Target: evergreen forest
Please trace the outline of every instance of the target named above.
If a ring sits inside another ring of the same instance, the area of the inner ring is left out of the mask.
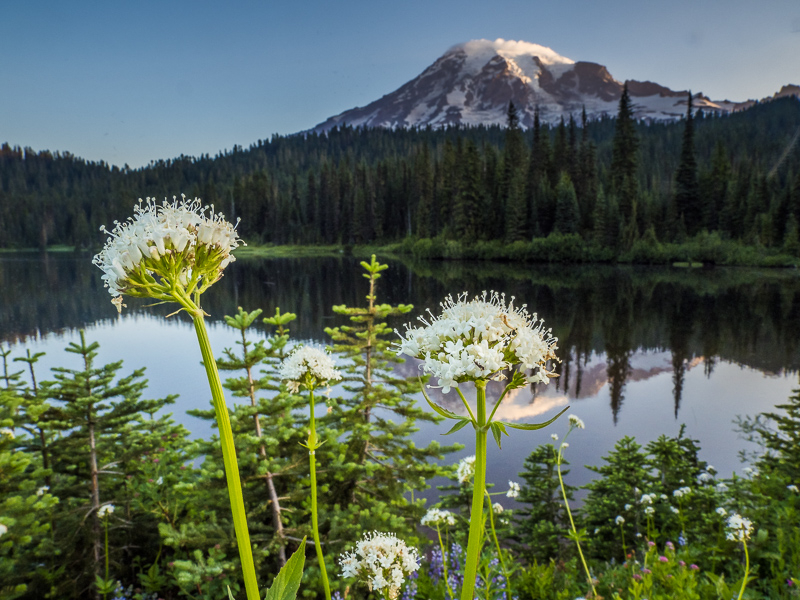
[[[390,245],[419,257],[470,258],[519,258],[531,260],[661,262],[696,259],[719,264],[795,264],[799,252],[800,186],[800,100],[792,97],[766,102],[728,116],[716,116],[693,110],[689,96],[685,118],[669,124],[634,121],[632,100],[624,90],[616,118],[588,121],[581,113],[552,126],[537,121],[531,130],[521,130],[514,105],[509,105],[506,127],[383,129],[338,128],[326,133],[279,136],[218,154],[158,161],[138,169],[88,162],[65,152],[34,151],[5,144],[0,149],[0,248],[45,248],[56,244],[95,249],[100,243],[99,225],[124,218],[139,197],[174,195],[198,196],[234,220],[241,217],[238,232],[251,245]],[[754,261],[735,250],[747,247],[761,258]]]

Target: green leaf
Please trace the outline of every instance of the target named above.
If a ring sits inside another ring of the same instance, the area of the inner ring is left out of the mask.
[[[423,386],[422,389],[422,393],[424,397],[433,410],[443,417],[456,420],[460,420],[464,418],[440,406],[431,400],[425,392]],[[420,385],[422,386],[421,382]]]
[[[299,547],[283,567],[273,581],[272,585],[266,593],[265,600],[295,600],[299,589],[302,577],[305,557],[305,552],[306,538],[304,537]]]
[[[227,588],[229,600],[235,600],[235,599],[231,591],[230,586],[227,586]]]
[[[458,431],[465,427],[469,423],[471,423],[471,420],[465,417],[461,417],[457,423],[447,432],[441,435],[449,435]]]
[[[497,444],[500,449],[501,447],[501,433],[507,436],[509,435],[505,428],[505,424],[501,422],[491,422],[491,427],[492,433]]]
[[[505,422],[501,423],[504,425],[515,429],[526,430],[535,430],[543,428],[557,420],[561,415],[569,409],[569,406],[567,406],[554,417],[546,422],[539,424],[517,424]]]

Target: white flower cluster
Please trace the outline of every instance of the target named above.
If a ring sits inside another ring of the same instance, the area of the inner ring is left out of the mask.
[[[715,511],[716,513],[721,516],[724,517],[727,515],[727,511],[722,507],[719,507],[715,509]]]
[[[625,518],[620,515],[618,515],[615,520],[615,522],[617,525],[621,525],[625,523]]]
[[[504,508],[499,502],[495,502],[492,506],[492,510],[495,515],[498,515],[504,512]]]
[[[404,580],[404,576],[413,572],[419,568],[419,557],[416,548],[409,548],[393,534],[373,532],[364,534],[364,539],[357,543],[355,551],[343,554],[339,559],[343,578],[355,577],[366,582],[370,591],[374,590],[379,591],[386,589],[391,600],[397,598]]]
[[[571,427],[575,427],[579,429],[585,429],[585,424],[580,418],[573,414],[569,414],[568,419]]]
[[[421,525],[429,526],[434,528],[440,525],[445,525],[454,526],[456,522],[454,516],[450,511],[432,507],[426,513],[421,520]]]
[[[408,324],[398,352],[424,360],[423,369],[437,378],[443,394],[464,381],[500,380],[504,377],[502,372],[519,364],[522,370],[534,369],[534,373],[526,378],[528,382],[548,383],[547,361],[553,359],[557,341],[535,315],[529,315],[525,307],[515,308],[513,297],[507,306],[504,294],[485,293],[468,302],[466,293],[459,295],[457,302],[449,295],[442,304],[442,316],[431,316],[430,322],[421,316],[424,327],[412,328]]]
[[[682,487],[673,491],[673,496],[677,498],[681,498],[681,497],[689,495],[692,491],[690,487]]]
[[[472,455],[464,458],[458,463],[456,471],[456,476],[459,482],[463,484],[469,481],[474,476],[476,456]]]
[[[791,485],[787,485],[787,489],[795,493],[799,493],[800,491],[798,488],[798,486],[793,484],[789,484]]]
[[[109,516],[113,513],[115,508],[113,504],[105,504],[98,509],[97,514],[100,519],[103,519]]]
[[[654,502],[657,498],[656,494],[652,493],[653,494],[643,494],[640,500],[640,503],[645,504],[653,504]]]
[[[506,496],[510,498],[517,498],[520,493],[520,486],[517,482],[509,481],[509,489]]]
[[[0,524],[0,538],[8,532],[8,527],[5,525],[1,523]]]
[[[14,431],[8,428],[0,428],[0,436],[8,437],[11,441],[15,439],[15,436]]]
[[[285,359],[281,365],[279,372],[281,380],[286,381],[288,389],[293,393],[297,393],[301,386],[311,389],[326,385],[331,381],[341,380],[341,373],[335,368],[335,364],[331,356],[322,350],[311,346],[305,346],[296,349]]]
[[[50,487],[45,485],[37,489],[36,495],[39,497],[43,496],[45,493],[49,492]]]
[[[208,286],[221,276],[222,269],[235,260],[231,252],[242,243],[233,225],[211,206],[209,215],[199,199],[189,200],[182,194],[180,201],[174,196],[171,204],[165,199],[159,206],[154,198],[147,197],[145,205],[139,198],[139,204],[134,207],[134,216],[123,223],[115,222],[114,230],[110,232],[101,227],[110,236],[101,252],[93,258],[93,263],[105,272],[102,278],[111,295],[117,297],[124,293],[136,294],[135,284],[130,281],[131,275],[144,269],[145,274],[152,276],[156,269],[161,276],[157,263],[166,257],[168,261],[185,260],[175,274],[184,286],[194,279],[195,285],[200,275],[212,275],[217,279],[203,282]],[[196,258],[201,254],[213,264],[209,274],[193,272]]]
[[[712,482],[714,479],[714,475],[708,472],[703,472],[698,475],[698,483],[708,483]]]
[[[732,513],[727,520],[727,531],[726,538],[731,541],[738,541],[742,542],[750,538],[753,527],[750,520],[740,516],[738,513]]]

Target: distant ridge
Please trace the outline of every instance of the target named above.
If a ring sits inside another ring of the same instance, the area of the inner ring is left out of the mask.
[[[494,41],[475,40],[452,47],[419,75],[396,90],[365,106],[350,109],[319,124],[311,131],[322,132],[341,125],[393,128],[425,126],[478,125],[504,125],[509,101],[518,108],[521,127],[532,127],[535,108],[539,108],[541,121],[553,123],[571,115],[578,119],[584,107],[589,119],[615,115],[624,84],[613,77],[605,66],[596,63],[571,60],[546,47],[528,42],[498,39]],[[654,82],[629,80],[627,84],[633,103],[636,118],[655,121],[670,121],[679,119],[685,114],[688,91],[675,91]],[[722,114],[751,107],[756,101],[713,101],[699,93],[692,97],[695,108]],[[800,85],[786,85],[770,99],[791,95],[800,96]]]

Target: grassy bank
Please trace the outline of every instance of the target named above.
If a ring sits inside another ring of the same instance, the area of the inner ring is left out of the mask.
[[[384,245],[331,246],[249,246],[236,251],[237,256],[292,257],[350,254],[358,256],[368,256],[374,252],[383,257],[412,257],[419,260],[476,260],[545,263],[586,263],[668,265],[694,267],[705,265],[761,267],[797,267],[800,263],[800,256],[781,249],[768,248],[758,245],[746,245],[736,241],[724,240],[716,234],[703,233],[683,243],[661,243],[655,240],[642,239],[634,243],[629,250],[620,250],[601,246],[587,242],[579,236],[554,233],[546,237],[510,243],[495,241],[480,241],[467,243],[441,238],[406,239],[400,242]]]

